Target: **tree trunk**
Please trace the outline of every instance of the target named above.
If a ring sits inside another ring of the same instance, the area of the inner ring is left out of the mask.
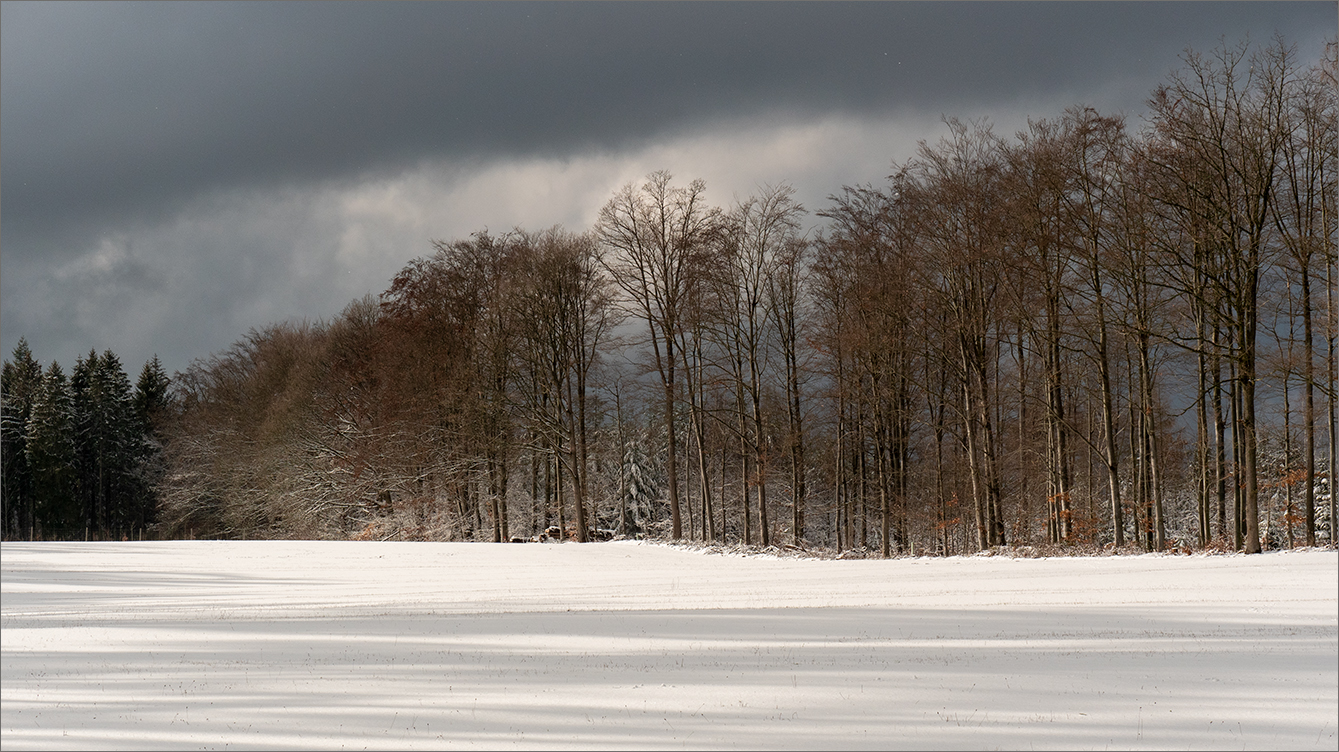
[[[834,507],[834,533],[837,550],[842,552],[844,544],[849,545],[850,538],[845,526],[849,524],[849,513],[845,513],[844,506],[846,502],[845,472],[846,422],[846,407],[842,352],[839,346],[834,348],[834,357],[837,369],[836,378],[836,393],[837,397],[835,446],[834,451],[833,497]]]
[[[1145,331],[1139,334],[1139,363],[1140,397],[1142,413],[1143,455],[1147,469],[1144,477],[1148,485],[1148,514],[1151,525],[1152,550],[1161,551],[1165,544],[1165,522],[1163,518],[1163,505],[1160,490],[1156,417],[1156,396],[1154,392],[1149,336]]]
[[[977,416],[973,402],[971,381],[970,377],[963,382],[964,412],[964,424],[966,439],[965,447],[969,468],[977,533],[977,550],[985,550],[990,546],[986,528],[987,522],[980,465],[977,448],[979,441],[976,428]],[[965,353],[963,367],[967,366]]]
[[[1336,514],[1336,500],[1339,495],[1339,447],[1336,442],[1336,402],[1339,402],[1339,394],[1336,394],[1336,377],[1339,373],[1335,344],[1336,340],[1336,331],[1339,331],[1339,311],[1336,307],[1335,297],[1338,280],[1334,279],[1335,264],[1333,259],[1327,259],[1326,271],[1327,285],[1327,308],[1329,316],[1327,355],[1327,377],[1328,381],[1327,400],[1328,416],[1327,429],[1330,452],[1328,472],[1328,485],[1330,501],[1330,510],[1329,543],[1334,546],[1339,540],[1336,533],[1339,518]]]
[[[1207,361],[1202,349],[1205,342],[1202,319],[1197,322],[1197,341],[1201,347],[1201,352],[1197,354],[1196,445],[1196,494],[1197,542],[1200,548],[1207,547],[1211,538],[1210,519],[1210,486],[1209,427],[1207,410],[1208,382]]]
[[[702,535],[704,540],[713,540],[717,539],[712,503],[710,481],[707,464],[705,441],[705,430],[703,418],[705,395],[700,370],[697,379],[697,399],[691,404],[693,429],[697,446],[698,471],[702,503]],[[697,361],[700,365],[700,349],[697,354]],[[691,394],[694,386],[689,384]]]
[[[885,400],[879,393],[879,382],[877,378],[872,379],[874,395],[874,434],[876,461],[876,470],[878,479],[880,507],[880,549],[882,558],[889,558],[891,554],[889,480],[888,466],[889,462],[888,420],[883,407]]]
[[[1257,448],[1255,401],[1256,369],[1255,357],[1256,351],[1256,321],[1255,296],[1251,293],[1240,333],[1242,414],[1241,425],[1243,437],[1243,485],[1245,521],[1245,552],[1249,554],[1259,553],[1261,549],[1259,526],[1258,502]]]
[[[668,434],[667,467],[672,525],[672,539],[677,540],[682,539],[682,522],[679,498],[677,454],[677,431],[675,417],[675,372],[676,358],[673,347],[672,333],[667,332],[666,341],[666,363],[667,375],[664,386],[665,392],[666,429]]]
[[[1312,546],[1316,545],[1315,530],[1315,442],[1316,426],[1314,400],[1314,349],[1312,307],[1309,269],[1303,263],[1301,281],[1305,348],[1304,346],[1305,371],[1304,412],[1306,452],[1306,472],[1304,494],[1304,526],[1306,545]],[[1334,381],[1330,380],[1330,389],[1334,389]]]
[[[586,389],[583,357],[575,372],[577,405],[576,426],[576,454],[574,458],[577,468],[574,478],[578,485],[578,491],[576,495],[578,514],[578,541],[589,542],[589,530],[595,519],[594,513],[587,517],[588,481],[588,438],[586,408]]]
[[[806,488],[805,453],[803,430],[803,419],[796,350],[797,344],[794,340],[794,328],[792,324],[790,335],[792,340],[787,347],[788,394],[792,488],[792,505],[793,509],[792,530],[792,540],[795,545],[800,546],[805,538],[805,510]]]
[[[1210,368],[1213,384],[1212,391],[1213,395],[1214,483],[1217,512],[1217,538],[1226,543],[1228,536],[1226,517],[1227,479],[1226,446],[1226,421],[1223,409],[1223,390],[1222,367],[1217,351],[1220,335],[1219,325],[1213,325],[1213,354],[1210,359]]]
[[[746,404],[744,398],[744,386],[742,370],[742,361],[736,360],[736,421],[739,441],[741,521],[744,545],[752,545],[751,493],[749,486],[750,473],[749,460],[750,456],[749,445],[749,433]]]
[[[767,513],[766,492],[766,449],[761,408],[761,387],[755,356],[751,355],[750,376],[751,417],[753,424],[753,444],[755,455],[755,471],[760,541],[763,546],[771,546],[770,529]]]

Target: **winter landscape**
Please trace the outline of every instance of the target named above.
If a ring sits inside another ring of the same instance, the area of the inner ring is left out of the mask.
[[[1336,749],[1339,671],[1336,551],[1316,549],[1243,555],[1028,558],[989,556],[847,560],[800,558],[622,541],[587,545],[370,542],[176,541],[159,543],[3,543],[3,666],[0,676],[4,748],[815,748]]]
[[[0,749],[666,748],[745,749],[1339,749],[1339,57],[1334,0],[1170,3],[281,3],[0,3],[0,117],[6,181],[0,295]]]

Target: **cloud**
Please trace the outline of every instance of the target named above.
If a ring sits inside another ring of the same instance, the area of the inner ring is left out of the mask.
[[[1334,25],[1326,3],[555,3],[4,3],[0,31],[0,147],[5,155],[6,188],[2,197],[10,254],[74,252],[79,242],[36,248],[50,232],[81,233],[84,241],[112,226],[164,221],[198,196],[222,189],[267,189],[375,174],[392,177],[426,159],[559,158],[596,149],[628,151],[731,117],[883,116],[909,110],[938,114],[1019,106],[1052,95],[1083,102],[1115,78],[1162,76],[1184,44],[1208,45],[1251,28],[1314,36],[1317,18]],[[1131,108],[1147,95],[1147,87],[1130,87],[1103,107]]]
[[[708,182],[708,199],[724,205],[764,184],[790,181],[811,211],[844,185],[878,181],[923,138],[938,138],[941,114],[991,118],[1001,135],[1079,102],[1132,114],[1188,44],[1202,49],[1249,31],[1258,42],[1279,30],[1311,52],[1333,27],[1334,3],[53,3],[6,2],[0,5],[0,151],[4,156],[0,343],[6,353],[25,334],[40,358],[67,361],[93,347],[117,350],[129,367],[158,352],[170,370],[225,347],[253,327],[288,319],[329,317],[364,293],[381,291],[406,260],[429,252],[431,239],[454,239],[479,229],[589,227],[613,190],[658,168]]]
[[[578,231],[590,228],[613,191],[658,169],[670,169],[680,182],[703,177],[710,201],[724,206],[766,183],[792,182],[813,210],[844,183],[881,181],[898,150],[909,154],[917,139],[935,136],[940,126],[928,119],[872,120],[832,117],[819,120],[775,124],[735,122],[729,128],[717,125],[644,149],[622,153],[598,152],[565,158],[530,157],[481,161],[426,160],[398,174],[353,181],[327,181],[313,186],[222,192],[191,202],[169,221],[104,235],[83,252],[54,268],[17,261],[17,274],[6,274],[3,306],[7,338],[24,332],[41,358],[69,360],[91,347],[112,347],[131,365],[159,353],[168,369],[183,369],[190,360],[225,348],[252,328],[287,320],[330,318],[356,297],[385,290],[395,273],[411,258],[432,253],[431,241],[461,238],[476,230],[505,232],[517,226],[535,230],[558,224]]]

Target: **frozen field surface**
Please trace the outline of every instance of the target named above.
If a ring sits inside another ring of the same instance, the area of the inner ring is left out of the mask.
[[[1339,745],[1339,554],[1318,550],[1237,556],[1014,559],[999,557],[841,561],[729,555],[635,543],[540,545],[335,542],[3,543],[0,725],[4,749],[70,748],[863,748],[1336,749]]]

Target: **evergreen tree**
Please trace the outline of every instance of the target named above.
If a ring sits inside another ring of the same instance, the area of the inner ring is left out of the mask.
[[[42,381],[42,368],[34,357],[25,338],[21,338],[15,348],[12,361],[5,361],[0,379],[0,456],[3,460],[2,482],[0,486],[0,523],[5,538],[20,536],[33,523],[32,480],[27,457],[27,428],[33,401]]]
[[[95,384],[95,372],[99,364],[99,359],[95,350],[90,350],[86,357],[77,358],[69,377],[70,407],[70,417],[74,443],[74,491],[80,511],[80,522],[87,527],[98,527],[99,511],[104,504],[99,479],[101,472],[98,444],[98,418],[100,395],[99,386]]]
[[[138,440],[135,450],[135,485],[137,492],[134,503],[128,509],[130,516],[128,520],[131,526],[140,527],[154,521],[157,507],[157,489],[166,469],[163,442],[167,420],[171,412],[170,381],[156,355],[142,368],[133,393],[133,406],[134,420],[138,430]]]
[[[619,533],[626,536],[633,536],[646,532],[649,524],[655,520],[655,501],[659,494],[648,459],[642,446],[642,441],[635,439],[628,442],[623,460],[623,501],[620,512]]]
[[[95,423],[97,444],[102,470],[100,478],[102,497],[105,501],[101,526],[107,529],[118,529],[133,525],[136,520],[144,491],[138,481],[144,431],[136,412],[132,387],[119,359],[111,350],[105,350],[94,373],[94,382],[99,395],[97,419]]]
[[[119,359],[112,351],[107,350],[100,356],[94,351],[77,363],[71,378],[71,386],[75,432],[77,491],[83,512],[83,523],[94,530],[112,531],[142,524],[144,516],[144,497],[151,491],[143,481],[140,466],[144,453],[143,426],[137,414],[135,396]]]
[[[170,399],[169,390],[171,382],[161,365],[159,358],[155,355],[142,369],[135,387],[133,400],[136,416],[145,434],[161,439],[163,432],[163,424],[167,417],[170,407]]]
[[[95,349],[77,360],[68,380],[56,362],[44,373],[25,340],[20,340],[12,361],[5,361],[3,375],[3,521],[5,537],[21,537],[35,526],[48,534],[67,535],[82,528],[105,532],[142,528],[153,521],[156,504],[156,485],[164,473],[160,428],[169,410],[168,379],[156,357],[146,365],[133,389],[118,357],[108,349],[99,356]]]
[[[81,523],[81,511],[76,495],[76,450],[73,431],[72,404],[69,381],[58,363],[53,362],[44,374],[32,404],[27,429],[26,455],[32,479],[33,522],[38,528],[51,531],[71,530]]]

